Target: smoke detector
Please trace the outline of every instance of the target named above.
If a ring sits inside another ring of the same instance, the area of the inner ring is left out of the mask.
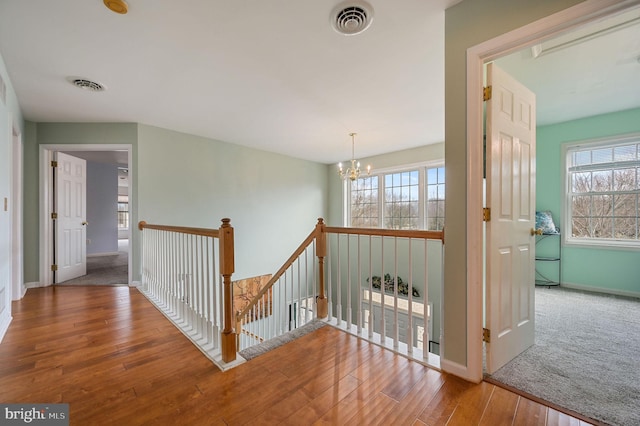
[[[96,92],[101,92],[106,90],[105,86],[101,84],[84,78],[74,77],[69,77],[68,80],[70,83],[79,88],[84,90]]]
[[[371,24],[373,20],[373,10],[370,4],[363,1],[349,1],[338,4],[333,10],[331,16],[332,27],[339,33],[345,35],[353,35],[361,33],[367,29]]]

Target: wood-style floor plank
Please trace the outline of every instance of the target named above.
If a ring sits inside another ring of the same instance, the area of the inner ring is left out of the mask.
[[[25,298],[12,304],[13,320],[0,346],[0,401],[7,403],[69,403],[71,425],[153,424],[200,425],[303,425],[382,424],[429,426],[438,425],[510,424],[519,425],[587,425],[580,420],[487,383],[473,384],[406,359],[330,326],[325,327],[226,372],[221,372],[137,290],[126,287],[69,286],[28,290]]]

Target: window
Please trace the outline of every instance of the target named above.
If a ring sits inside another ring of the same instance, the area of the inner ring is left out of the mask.
[[[592,244],[634,246],[640,247],[639,205],[640,201],[640,137],[631,138],[588,145],[572,145],[567,147],[567,227],[571,227],[568,237],[569,242]]]
[[[122,196],[121,194],[118,198],[117,215],[118,213],[118,229],[128,229],[129,225],[128,195]]]
[[[351,183],[350,202],[351,210],[350,208],[351,226],[356,227],[379,227],[378,190],[378,176],[368,176],[370,177],[359,178]]]
[[[353,227],[379,227],[391,229],[417,229],[442,230],[444,225],[444,167],[416,167],[411,169],[380,173],[360,178],[349,183],[349,204],[347,224]]]

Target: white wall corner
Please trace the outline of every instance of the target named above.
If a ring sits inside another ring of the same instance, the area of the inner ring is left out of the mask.
[[[15,301],[22,299],[26,293],[27,289],[26,283],[25,285],[23,285],[19,286],[17,290],[19,292],[16,294],[12,294],[12,300]]]
[[[440,362],[440,368],[443,372],[457,376],[465,380],[476,383],[479,383],[482,379],[478,380],[478,378],[472,375],[467,366],[445,359],[441,357]]]
[[[133,281],[130,283],[130,287],[140,288],[141,286],[141,282],[139,281]]]
[[[0,316],[0,342],[2,342],[4,335],[5,335],[12,320],[12,318],[8,311],[8,309],[5,309],[6,314]]]

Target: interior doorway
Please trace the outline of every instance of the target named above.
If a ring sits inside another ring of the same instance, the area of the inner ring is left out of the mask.
[[[94,177],[98,188],[88,198],[97,198],[93,217],[89,206],[87,221],[87,228],[95,232],[88,232],[85,243],[87,248],[87,275],[63,283],[68,285],[79,284],[132,284],[132,252],[129,248],[132,234],[129,218],[131,215],[134,195],[130,189],[133,185],[132,180],[132,145],[87,144],[79,145],[64,145],[40,145],[40,168],[41,172],[40,193],[40,251],[41,285],[45,286],[55,284],[57,280],[51,265],[55,265],[54,232],[55,228],[51,215],[53,208],[54,179],[51,162],[58,151],[77,157],[82,157],[95,167],[96,172]],[[98,187],[105,183],[116,189],[112,195],[113,199],[106,208],[100,206],[101,199]],[[120,204],[126,204],[126,209],[121,209]],[[103,182],[110,181],[113,176],[113,182]],[[127,200],[122,203],[118,200]]]
[[[484,239],[482,221],[482,180],[480,175],[483,169],[483,145],[476,142],[483,138],[483,104],[481,96],[475,95],[482,93],[484,64],[516,50],[529,47],[555,36],[572,28],[610,16],[632,7],[627,3],[604,9],[593,3],[577,5],[563,12],[564,19],[556,19],[555,15],[518,29],[475,46],[467,50],[467,156],[468,160],[467,201],[467,263],[469,277],[483,277],[484,261],[481,255],[475,252],[476,247],[482,247]],[[482,286],[469,283],[468,297],[471,302],[468,309],[467,338],[468,355],[467,360],[468,377],[482,378],[483,358],[482,326],[485,313]]]

